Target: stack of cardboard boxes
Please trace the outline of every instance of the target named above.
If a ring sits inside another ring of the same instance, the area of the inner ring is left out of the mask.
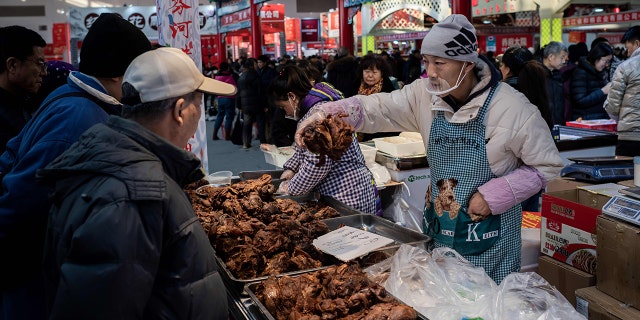
[[[549,183],[542,201],[541,246],[538,273],[559,290],[576,308],[579,312],[591,319],[640,319],[640,300],[640,274],[637,270],[640,266],[640,227],[601,214],[603,205],[625,185],[613,184],[594,185],[561,179]]]

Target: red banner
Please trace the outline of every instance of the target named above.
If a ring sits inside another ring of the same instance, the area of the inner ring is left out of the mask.
[[[587,16],[577,17],[573,17],[563,18],[563,27],[580,26],[598,24],[614,23],[623,22],[636,21],[640,20],[640,12],[624,12],[622,13],[613,13],[598,15]]]
[[[624,34],[625,33],[599,33],[598,32],[597,37],[602,37],[606,39],[607,39],[610,44],[617,44],[621,43],[621,40]]]
[[[299,18],[287,18],[285,21],[285,35],[286,41],[300,41],[300,35],[301,31],[300,20]]]
[[[264,4],[260,12],[260,17],[261,23],[262,33],[280,33],[285,31],[285,4]]]
[[[55,46],[65,46],[68,44],[69,40],[69,25],[66,23],[53,23],[52,32],[52,44]]]
[[[319,22],[318,19],[301,19],[300,23],[301,27],[301,42],[313,42],[319,40],[318,33],[318,26]]]
[[[569,32],[568,35],[568,41],[569,43],[573,43],[586,42],[586,33],[580,32]]]
[[[505,52],[509,47],[514,46],[521,46],[526,48],[533,47],[533,34],[496,34],[498,35],[484,36],[478,36],[478,46],[484,50],[486,48],[495,46],[495,54],[501,54]],[[493,37],[493,39],[488,40],[489,37]]]
[[[250,20],[250,9],[247,9],[236,12],[225,15],[220,18],[221,24],[221,26],[226,26],[235,24],[241,22]]]
[[[339,11],[329,12],[329,20],[328,37],[335,38],[339,37],[340,22]]]

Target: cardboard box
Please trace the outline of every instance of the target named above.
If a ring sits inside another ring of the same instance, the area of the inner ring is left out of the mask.
[[[571,190],[575,189],[580,186],[592,185],[592,184],[585,182],[574,180],[576,179],[568,178],[556,177],[548,182],[546,186],[546,192],[553,192],[558,191]]]
[[[624,196],[620,193],[618,191],[627,187],[622,185],[613,183],[606,183],[602,184],[583,186],[578,186],[578,202],[589,206],[595,208],[601,208],[614,196]]]
[[[541,252],[557,260],[571,265],[591,274],[595,274],[596,238],[596,218],[602,213],[601,208],[595,208],[589,205],[593,203],[580,203],[577,189],[545,193],[542,197],[541,246]],[[584,260],[593,262],[588,264],[581,264]]]
[[[567,126],[574,127],[590,129],[595,130],[600,130],[613,132],[617,132],[617,124],[615,120],[611,119],[597,119],[593,120],[571,121],[567,121],[566,124]]]
[[[597,218],[598,242],[597,254],[598,256],[597,286],[599,290],[625,303],[640,309],[640,273],[638,269],[640,266],[640,227],[624,221],[608,216],[605,214]]]
[[[590,320],[636,320],[640,319],[640,310],[630,307],[608,295],[600,291],[595,287],[589,287],[576,290],[576,311],[588,318]]]
[[[572,305],[576,306],[576,301],[575,290],[592,286],[596,283],[596,277],[592,275],[546,256],[540,256],[538,262],[538,269],[537,273],[540,275],[558,290]]]

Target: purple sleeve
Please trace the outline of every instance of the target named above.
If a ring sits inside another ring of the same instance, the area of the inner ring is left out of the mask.
[[[478,188],[478,190],[488,204],[493,215],[499,215],[515,205],[525,200],[539,192],[545,186],[545,181],[541,173],[532,167],[526,166],[521,166],[507,175],[493,179]]]

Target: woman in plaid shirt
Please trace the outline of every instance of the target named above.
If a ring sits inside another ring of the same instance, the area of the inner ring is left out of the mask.
[[[365,164],[358,142],[354,137],[351,145],[337,162],[327,157],[324,165],[318,166],[321,157],[295,145],[296,152],[284,165],[285,171],[281,177],[288,180],[288,194],[297,195],[315,191],[325,196],[329,196],[349,206],[368,214],[381,214],[381,207],[373,176]],[[275,106],[285,111],[287,118],[296,121],[304,119],[307,112],[311,107],[325,102],[343,99],[342,93],[327,83],[323,82],[316,83],[299,67],[291,65],[283,68],[269,87],[269,94]]]

